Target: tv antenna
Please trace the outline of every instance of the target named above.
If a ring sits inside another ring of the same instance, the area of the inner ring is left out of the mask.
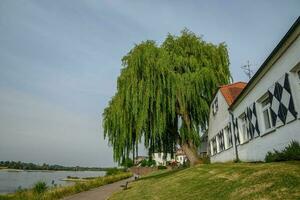
[[[248,60],[246,65],[244,65],[241,67],[246,75],[249,79],[250,80],[254,72],[253,71],[251,68],[252,65],[250,64],[249,60]]]

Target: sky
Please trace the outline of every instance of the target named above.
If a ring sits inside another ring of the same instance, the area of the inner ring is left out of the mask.
[[[110,166],[115,165],[112,158],[112,149],[103,137],[101,117],[103,110],[116,91],[116,80],[120,73],[122,57],[136,44],[148,39],[161,43],[169,33],[178,35],[186,27],[209,42],[216,43],[225,42],[228,46],[230,61],[230,68],[234,81],[249,81],[241,68],[249,60],[254,71],[260,66],[299,15],[300,1],[296,0],[278,1],[280,0],[230,1],[213,0],[209,1],[139,1],[130,0],[126,1],[114,0],[0,0],[0,160],[18,160],[26,162],[58,164],[70,166]]]

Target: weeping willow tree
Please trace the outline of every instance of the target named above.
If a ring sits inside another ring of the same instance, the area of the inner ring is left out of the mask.
[[[180,36],[168,35],[163,43],[159,46],[153,41],[146,41],[134,46],[134,47],[122,60],[123,67],[117,81],[117,91],[109,103],[108,107],[104,109],[103,118],[104,136],[108,139],[113,148],[114,156],[114,160],[120,162],[128,157],[133,151],[133,155],[137,145],[143,139],[144,145],[151,152],[158,151],[166,153],[173,153],[176,145],[180,145],[186,154],[189,160],[192,165],[198,162],[197,149],[200,143],[199,131],[207,129],[209,113],[209,106],[213,96],[219,86],[230,82],[229,60],[226,45],[222,43],[217,45],[212,44],[204,41],[193,33],[185,29],[182,31]]]

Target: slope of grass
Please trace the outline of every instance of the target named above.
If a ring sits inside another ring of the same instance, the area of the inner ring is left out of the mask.
[[[168,199],[181,199],[185,200],[198,199],[232,199],[236,200],[245,199],[300,199],[300,162],[296,161],[292,162],[272,163],[259,163],[213,164],[204,164],[178,171],[167,171],[150,175],[130,184],[129,189],[114,194],[109,200],[129,199],[132,200],[146,199],[157,199],[161,200]]]
[[[128,172],[123,172],[118,174],[109,176],[101,177],[86,181],[82,182],[77,182],[75,185],[71,186],[64,186],[51,188],[47,190],[40,193],[35,191],[34,189],[31,189],[17,192],[13,194],[4,195],[0,195],[0,200],[55,200],[60,199],[66,196],[85,191],[107,184],[115,182],[132,176],[132,173]]]

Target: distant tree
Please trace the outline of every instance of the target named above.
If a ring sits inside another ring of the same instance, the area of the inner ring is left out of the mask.
[[[153,41],[145,41],[135,46],[122,60],[123,64],[123,68],[117,82],[117,91],[115,95],[109,103],[108,107],[104,110],[103,117],[104,135],[108,138],[109,142],[113,147],[114,159],[120,163],[123,158],[128,158],[129,154],[133,151],[138,143],[144,138],[144,143],[150,152],[158,151],[166,153],[173,153],[177,144],[181,145],[192,165],[198,162],[197,149],[200,143],[199,132],[201,128],[205,130],[208,124],[209,110],[210,103],[215,92],[220,85],[229,83],[231,78],[229,68],[229,60],[226,45],[222,43],[218,45],[211,44],[204,41],[193,33],[185,29],[182,31],[180,36],[174,36],[169,34],[161,46],[159,46]]]

